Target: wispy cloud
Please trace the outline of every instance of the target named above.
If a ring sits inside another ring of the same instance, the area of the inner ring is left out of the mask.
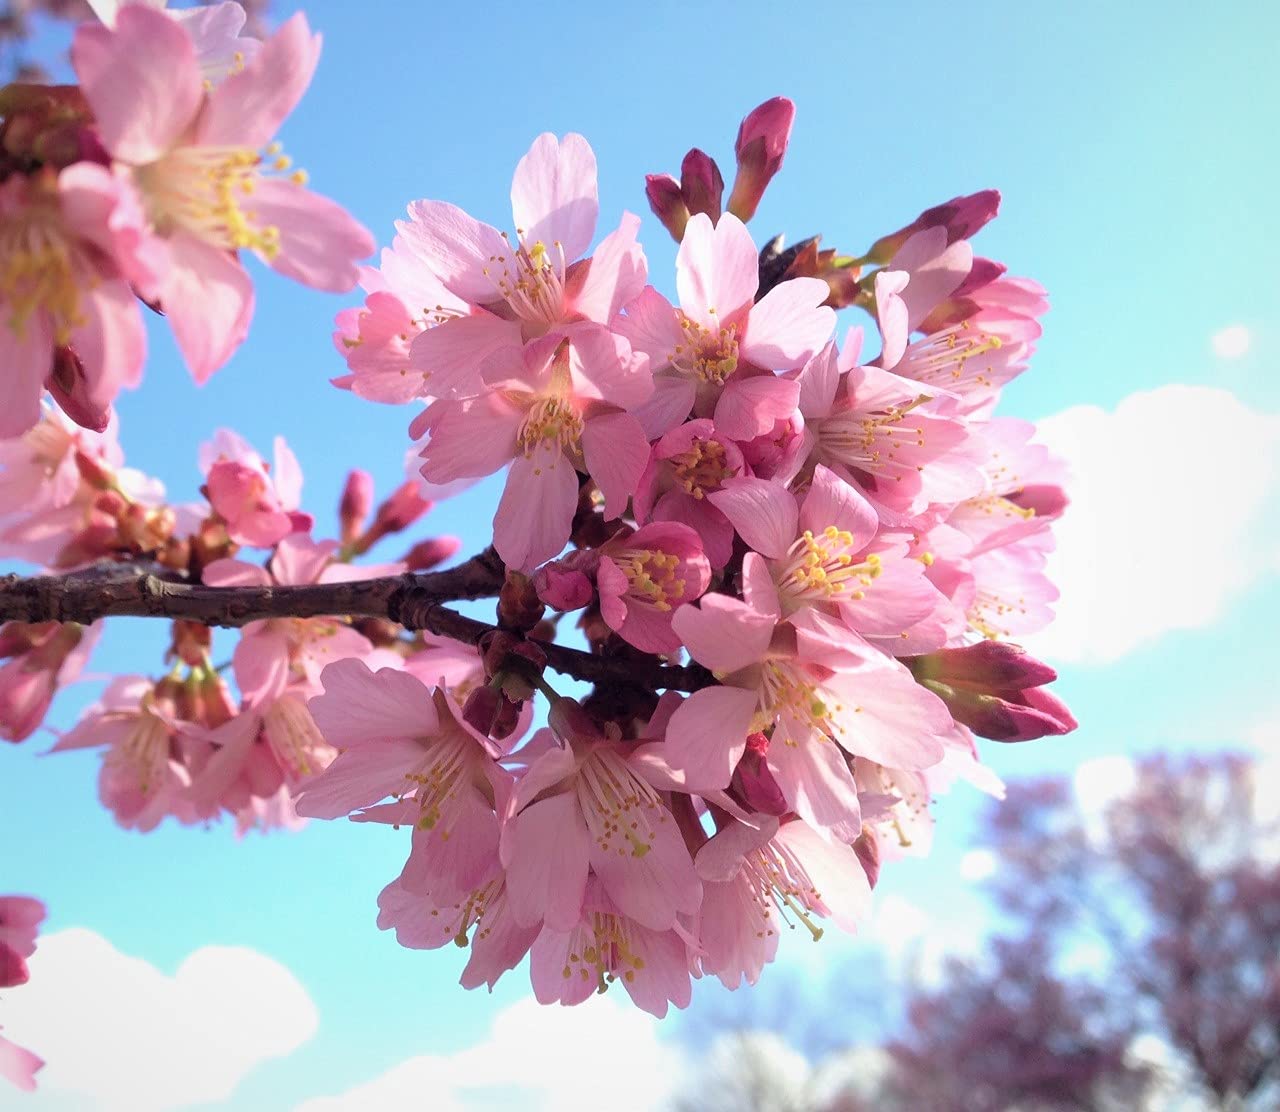
[[[1252,335],[1248,327],[1242,324],[1232,324],[1217,331],[1211,337],[1211,347],[1214,355],[1221,359],[1232,360],[1240,358],[1247,354],[1251,346]]]
[[[40,1090],[23,1104],[33,1110],[72,1093],[76,1109],[98,1112],[157,1112],[227,1098],[257,1064],[291,1053],[313,1036],[317,1027],[317,1010],[305,989],[283,965],[249,948],[208,946],[192,952],[170,977],[145,960],[121,953],[107,939],[85,928],[71,928],[41,937],[30,963],[30,982],[19,991],[5,996],[3,1017],[7,1035],[36,1052],[48,1062],[39,1079]]]

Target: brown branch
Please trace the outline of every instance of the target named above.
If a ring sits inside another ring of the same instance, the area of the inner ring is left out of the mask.
[[[153,564],[126,563],[104,564],[64,575],[25,578],[14,575],[0,576],[0,621],[89,623],[112,616],[158,617],[194,621],[205,625],[234,627],[271,618],[333,616],[386,618],[412,630],[425,630],[473,645],[499,627],[464,616],[441,605],[445,602],[496,596],[504,580],[504,566],[491,548],[452,569],[329,584],[216,587],[190,583],[178,574]],[[587,682],[692,691],[714,682],[710,674],[698,666],[669,666],[653,660],[617,659],[540,641],[552,669]]]

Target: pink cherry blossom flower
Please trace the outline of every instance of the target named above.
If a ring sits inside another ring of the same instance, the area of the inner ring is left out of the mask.
[[[206,747],[195,724],[181,718],[175,680],[157,684],[143,676],[129,675],[116,677],[108,686],[99,703],[88,710],[75,727],[60,738],[52,751],[58,752],[105,745],[99,777],[99,797],[124,829],[152,830],[169,814],[189,823],[196,819],[185,798],[191,779],[186,759]]]
[[[350,374],[334,379],[333,383],[365,399],[399,405],[426,394],[426,380],[422,372],[411,366],[410,351],[414,339],[427,328],[467,314],[468,304],[446,289],[405,237],[397,235],[391,247],[383,249],[380,268],[361,267],[361,285],[368,292],[363,307],[344,310],[336,317],[335,346],[347,363]]]
[[[601,614],[605,622],[625,640],[645,653],[676,653],[681,643],[670,627],[674,609],[701,596],[710,583],[711,569],[697,534],[690,527],[672,521],[645,525],[628,536],[607,542],[601,549],[596,574]]]
[[[743,569],[745,598],[759,608],[779,611],[785,618],[804,608],[815,607],[839,617],[847,626],[892,653],[900,651],[909,631],[932,618],[948,601],[926,577],[924,564],[910,556],[907,542],[880,533],[876,511],[856,490],[825,467],[817,465],[808,491],[798,500],[777,481],[748,478],[731,480],[710,499],[729,519],[753,551],[746,556]]]
[[[767,372],[800,367],[828,340],[835,322],[834,311],[822,305],[829,288],[818,278],[796,278],[781,283],[755,303],[759,282],[757,249],[739,218],[726,213],[715,226],[704,213],[690,218],[677,258],[678,310],[648,286],[611,325],[648,357],[655,376],[654,396],[637,413],[651,439],[671,430],[693,411],[697,417],[715,416],[718,428],[740,440],[770,430],[778,417],[786,417],[795,409],[796,385]]]
[[[240,4],[229,0],[197,7],[172,9],[167,6],[168,0],[126,0],[163,12],[188,32],[194,45],[197,63],[206,82],[217,84],[232,73],[239,72],[262,46],[260,40],[240,34],[247,20],[247,13]],[[89,5],[102,23],[114,28],[117,15],[123,5],[121,0],[88,0]]]
[[[7,663],[0,667],[0,738],[13,742],[24,741],[40,726],[58,689],[75,681],[82,671],[101,633],[101,623],[86,627],[73,623],[43,623],[32,625],[17,622],[0,625],[0,658],[9,657]]]
[[[101,166],[83,161],[54,174],[50,169],[31,176],[13,174],[0,184],[0,361],[6,369],[0,380],[0,438],[18,437],[40,421],[42,392],[47,386],[75,423],[101,431],[108,423],[111,403],[120,389],[139,384],[146,350],[145,332],[129,282],[146,274],[138,243],[142,218],[122,182]]]
[[[700,961],[703,972],[715,975],[730,989],[737,988],[743,979],[754,985],[764,965],[774,959],[781,922],[800,921],[816,941],[824,934],[813,918],[827,918],[851,934],[870,911],[871,889],[857,855],[848,845],[824,838],[801,820],[791,820],[780,825],[772,819],[755,828],[733,819],[700,849],[694,864],[708,891],[699,916],[698,938],[703,951]]]
[[[358,280],[357,260],[373,252],[372,237],[337,204],[305,189],[302,172],[272,177],[269,171],[287,172],[289,162],[269,143],[308,85],[320,50],[301,12],[286,22],[242,68],[209,91],[205,88],[195,44],[187,27],[148,7],[130,3],[117,12],[114,29],[98,24],[82,24],[73,42],[72,61],[102,141],[140,194],[152,229],[167,250],[167,263],[152,290],[169,318],[179,346],[195,378],[202,383],[228,359],[245,336],[253,308],[253,288],[236,252],[250,249],[280,273],[315,288],[342,292]]]
[[[831,344],[805,365],[798,377],[807,453],[799,454],[796,470],[822,464],[859,490],[873,503],[886,525],[903,526],[934,505],[961,501],[982,491],[983,479],[974,457],[979,449],[966,423],[932,402],[920,384],[874,367],[856,365],[862,330],[855,330],[839,355]]]
[[[568,540],[579,497],[579,469],[593,478],[603,494],[606,519],[620,517],[636,487],[648,455],[648,445],[641,427],[626,409],[642,401],[653,387],[643,357],[635,356],[625,342],[599,326],[578,328],[567,342],[551,337],[517,349],[490,393],[464,402],[439,402],[427,412],[430,437],[422,453],[424,479],[433,484],[489,474],[513,460],[494,520],[494,546],[509,567],[528,571],[557,555]]]
[[[940,739],[953,725],[941,701],[917,685],[904,667],[839,626],[822,622],[812,611],[802,611],[781,624],[777,609],[762,611],[736,599],[714,594],[678,610],[672,624],[693,658],[713,671],[721,683],[695,692],[675,712],[667,729],[665,749],[671,765],[682,770],[695,787],[726,787],[751,735],[762,731],[771,737],[766,758],[769,770],[791,808],[811,823],[852,841],[861,829],[857,793],[845,754],[880,759],[896,767],[923,768],[939,761],[943,751]]]
[[[551,930],[570,931],[581,918],[589,871],[597,877],[605,893],[622,913],[657,931],[673,927],[679,914],[696,912],[702,894],[682,834],[653,780],[649,765],[636,749],[601,735],[580,708],[566,700],[557,700],[550,713],[554,728],[567,743],[563,748],[551,743],[546,733],[530,742],[546,746],[518,780],[503,829],[501,849],[513,911],[517,921],[530,925],[544,921]]]
[[[559,140],[549,132],[539,136],[516,168],[511,191],[516,240],[445,202],[424,200],[409,205],[409,220],[396,225],[400,234],[448,290],[467,305],[470,311],[442,320],[413,339],[410,364],[425,376],[427,393],[439,397],[466,397],[481,392],[479,368],[487,357],[539,337],[562,332],[578,320],[605,324],[643,287],[646,275],[645,257],[636,240],[640,219],[628,213],[590,258],[577,262],[591,244],[599,211],[595,157],[587,141],[574,133]]]
[[[734,441],[720,434],[711,419],[695,419],[679,425],[664,435],[653,445],[648,463],[638,482],[632,506],[636,521],[642,525],[649,522],[666,521],[685,523],[698,534],[711,566],[718,569],[728,562],[732,553],[733,526],[708,498],[730,478],[749,473],[740,448]]]
[[[220,428],[212,441],[201,445],[199,465],[206,478],[210,504],[226,523],[228,535],[238,543],[269,548],[291,532],[310,528],[311,516],[299,512],[302,486],[302,474],[296,458],[282,437],[276,437],[274,444],[274,466],[270,467],[247,442],[230,430]]]
[[[498,823],[495,807],[506,803],[508,775],[495,764],[500,748],[465,722],[455,702],[438,687],[433,691],[408,673],[387,669],[373,672],[360,660],[348,659],[329,665],[321,676],[324,692],[309,703],[312,714],[324,737],[341,752],[324,773],[304,783],[296,801],[299,815],[333,819],[373,805],[388,796],[404,797],[407,805],[366,816],[379,821],[411,821],[420,835],[405,876],[415,891],[430,892],[442,902],[470,891],[482,882],[497,855]]]
[[[648,927],[618,910],[597,878],[592,878],[582,901],[581,913],[567,930],[547,924],[532,945],[530,969],[534,995],[542,1004],[576,1005],[619,981],[637,1006],[660,1019],[666,1015],[670,1003],[679,1008],[687,1007],[691,998],[689,935],[677,928],[661,930]]]
[[[400,945],[416,949],[435,949],[451,942],[457,945],[469,945],[471,953],[460,979],[463,988],[475,988],[482,984],[492,989],[502,974],[512,969],[521,961],[540,932],[540,926],[521,926],[512,916],[504,878],[499,868],[492,877],[462,897],[437,902],[433,896],[408,890],[400,880],[393,881],[379,894],[377,926],[382,930],[393,929]]]

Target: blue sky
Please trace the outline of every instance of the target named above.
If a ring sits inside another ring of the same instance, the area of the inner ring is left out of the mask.
[[[599,157],[603,229],[625,209],[643,213],[651,280],[671,293],[674,246],[644,207],[643,174],[676,170],[687,147],[703,146],[729,171],[736,123],[754,104],[781,92],[798,104],[788,161],[751,226],[759,242],[780,231],[856,252],[935,202],[988,185],[1003,190],[1004,210],[976,246],[1047,286],[1054,305],[1032,370],[1008,389],[1001,412],[1050,421],[1085,470],[1111,459],[1121,469],[1080,508],[1114,524],[1097,539],[1080,526],[1063,568],[1084,611],[1089,583],[1119,575],[1121,600],[1163,583],[1162,605],[1141,611],[1149,636],[1130,646],[1106,631],[1129,612],[1093,614],[1099,652],[1059,645],[1060,690],[1083,723],[1077,735],[1016,747],[986,746],[985,757],[1005,777],[1071,770],[1084,760],[1161,748],[1276,742],[1280,705],[1271,676],[1280,603],[1276,412],[1280,412],[1280,278],[1272,260],[1280,235],[1274,126],[1280,8],[1261,0],[1208,10],[1186,3],[1027,5],[808,3],[783,15],[775,4],[693,5],[666,0],[641,6],[501,3],[426,7],[317,0],[305,10],[326,41],[318,78],[282,138],[317,189],[341,200],[385,242],[408,200],[441,197],[506,227],[511,169],[540,130],[582,132]],[[300,835],[236,840],[228,828],[123,834],[96,803],[93,754],[40,758],[40,738],[0,753],[0,891],[32,891],[50,904],[49,930],[84,926],[167,973],[202,945],[244,945],[278,960],[301,981],[320,1019],[316,1034],[292,1055],[257,1067],[217,1109],[272,1109],[355,1086],[418,1054],[449,1054],[486,1039],[495,1016],[525,995],[519,971],[490,996],[456,988],[462,954],[407,952],[373,927],[375,894],[400,868],[405,844],[388,830],[316,822]],[[333,312],[352,302],[292,286],[259,268],[257,318],[247,344],[205,389],[192,386],[164,329],[155,327],[145,387],[119,404],[128,462],[163,479],[176,499],[196,491],[195,445],[226,424],[265,450],[276,432],[287,436],[306,470],[306,502],[328,529],[346,467],[369,469],[384,492],[399,480],[410,411],[366,404],[326,384],[342,368],[328,341]],[[878,895],[918,909],[948,909],[950,933],[980,931],[984,907],[959,870],[982,800],[963,786],[943,804],[935,857],[886,870]],[[157,670],[164,630],[118,622],[93,661],[96,672]],[[470,552],[484,543],[496,492],[492,482],[433,513],[429,531],[461,534]],[[828,933],[825,957],[796,956],[793,967],[812,979],[844,959],[865,963],[875,942],[836,943]],[[1174,383],[1205,388],[1161,408],[1135,402],[1123,420],[1084,413]],[[695,1014],[753,1013],[761,1004],[696,987]],[[1232,324],[1248,330],[1248,352],[1229,359],[1214,353],[1211,337]],[[95,691],[89,684],[60,698],[50,724],[67,728]],[[15,1108],[85,1109],[85,1097],[53,1088]],[[666,1026],[661,1037],[689,1038],[698,1023]],[[1204,601],[1206,615],[1189,624],[1190,597]],[[1127,529],[1126,504],[1147,526]]]

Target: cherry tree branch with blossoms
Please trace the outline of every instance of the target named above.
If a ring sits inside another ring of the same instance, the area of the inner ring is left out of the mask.
[[[993,414],[1003,385],[1027,369],[1048,303],[1041,287],[976,254],[970,241],[999,210],[994,190],[953,198],[852,254],[810,239],[758,249],[747,224],[784,161],[796,107],[779,96],[749,112],[736,135],[732,185],[702,149],[644,183],[649,206],[678,246],[673,302],[651,283],[637,216],[625,211],[600,239],[596,157],[584,136],[539,134],[515,168],[510,232],[439,199],[413,200],[375,268],[372,236],[293,168],[273,137],[310,82],[320,43],[300,14],[259,44],[233,2],[186,14],[145,4],[114,5],[74,35],[75,86],[11,85],[0,90],[0,550],[44,572],[0,579],[0,737],[18,743],[37,732],[57,691],[79,676],[106,619],[142,615],[172,623],[161,674],[119,675],[53,750],[98,749],[100,800],[130,830],[232,819],[240,833],[345,817],[404,829],[407,864],[379,895],[377,924],[410,948],[468,947],[463,986],[491,985],[527,958],[537,999],[574,1005],[616,983],[655,1016],[689,1003],[694,978],[755,983],[787,927],[857,929],[884,864],[930,848],[933,797],[961,779],[999,795],[976,738],[1015,743],[1072,731],[1076,720],[1048,688],[1055,674],[1013,642],[1050,622],[1056,592],[1044,573],[1054,522],[1067,505],[1061,472],[1025,422]],[[340,388],[367,402],[415,406],[407,479],[378,502],[369,473],[353,467],[338,498],[339,536],[315,538],[298,460],[279,436],[268,458],[227,428],[199,447],[200,501],[173,505],[158,482],[126,467],[112,402],[144,372],[143,306],[160,309],[197,383],[227,365],[252,323],[251,256],[311,288],[365,293],[334,322]],[[421,536],[390,561],[364,558],[427,522],[434,502],[505,470],[489,549],[449,569],[458,540]],[[864,358],[864,322],[837,339],[837,310],[863,311],[880,348]],[[230,661],[213,663],[211,626],[239,630]],[[580,700],[557,693],[547,669],[592,685]],[[493,621],[457,613],[447,602],[494,599]]]

